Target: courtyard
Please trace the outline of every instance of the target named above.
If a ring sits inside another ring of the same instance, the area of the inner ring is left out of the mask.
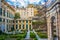
[[[17,30],[16,34],[8,34],[4,33],[0,34],[0,40],[48,40],[47,34],[46,33],[38,32],[34,30],[27,30],[29,31],[25,30],[21,30],[18,34],[18,32]],[[53,38],[56,40],[57,40],[57,37]],[[13,33],[14,33],[14,32],[13,31]]]
[[[60,0],[0,0],[0,40],[60,40]]]

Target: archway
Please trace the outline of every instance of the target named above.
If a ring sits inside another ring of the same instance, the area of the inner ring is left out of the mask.
[[[55,39],[53,38],[57,35],[55,34],[53,33],[56,33],[56,27],[55,23],[56,25],[55,21],[56,19],[53,15],[51,18],[51,29],[53,40]],[[55,29],[55,30],[54,31],[54,29]]]

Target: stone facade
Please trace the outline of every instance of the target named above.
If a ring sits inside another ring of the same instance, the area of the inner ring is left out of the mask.
[[[54,40],[54,36],[53,38],[54,32],[54,28],[56,31],[56,35],[58,38],[58,40],[60,40],[60,1],[58,0],[48,9],[48,10],[46,14],[47,20],[47,28],[48,32],[47,30],[48,34],[48,40]]]
[[[11,26],[11,20],[13,20],[15,11],[15,9],[3,0],[1,0],[1,4],[0,13],[0,28],[3,32],[7,32],[7,31],[11,30],[11,28],[13,24]]]

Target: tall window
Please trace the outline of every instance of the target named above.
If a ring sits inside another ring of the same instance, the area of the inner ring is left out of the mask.
[[[29,29],[31,29],[31,25],[29,25]]]
[[[8,20],[7,18],[7,22],[8,24]]]
[[[14,19],[13,22],[14,24]]]
[[[26,24],[26,29],[28,29],[28,24]]]
[[[5,10],[3,10],[3,16],[5,16]]]
[[[24,26],[23,24],[23,28],[24,30]]]
[[[5,19],[3,19],[3,22],[5,22]]]
[[[28,20],[26,20],[26,23],[28,23]]]
[[[21,29],[21,25],[19,25],[19,29]]]
[[[16,30],[18,27],[18,25],[16,25]]]
[[[16,20],[16,23],[18,23],[18,20]]]
[[[18,21],[21,23],[21,20]]]
[[[10,17],[10,11],[9,13],[9,19]]]
[[[24,24],[24,19],[23,22]]]
[[[31,21],[28,22],[31,23]]]
[[[0,18],[0,22],[2,22],[2,18]]]
[[[2,15],[2,8],[0,8],[0,15]]]
[[[8,16],[8,10],[7,12],[7,18]]]

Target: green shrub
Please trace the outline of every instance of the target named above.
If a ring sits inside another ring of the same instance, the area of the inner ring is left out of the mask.
[[[26,33],[20,33],[22,34],[18,34],[10,35],[10,38],[25,38],[26,37]]]
[[[4,38],[0,38],[0,40],[6,40]]]
[[[17,38],[19,36],[15,35],[11,35],[10,38]]]
[[[40,38],[47,38],[48,37],[46,33],[36,33],[38,34]]]
[[[18,34],[11,34],[9,35],[4,33],[0,35],[0,40],[2,40],[8,38],[16,38],[18,40],[19,39],[20,40],[21,38],[25,38],[26,36],[26,32]]]
[[[2,32],[0,29],[0,34],[1,36]]]
[[[17,40],[21,40],[21,38],[17,38]]]
[[[34,40],[37,40],[37,38],[34,38]]]
[[[30,37],[32,38],[36,38],[36,35],[32,32],[30,32]]]

